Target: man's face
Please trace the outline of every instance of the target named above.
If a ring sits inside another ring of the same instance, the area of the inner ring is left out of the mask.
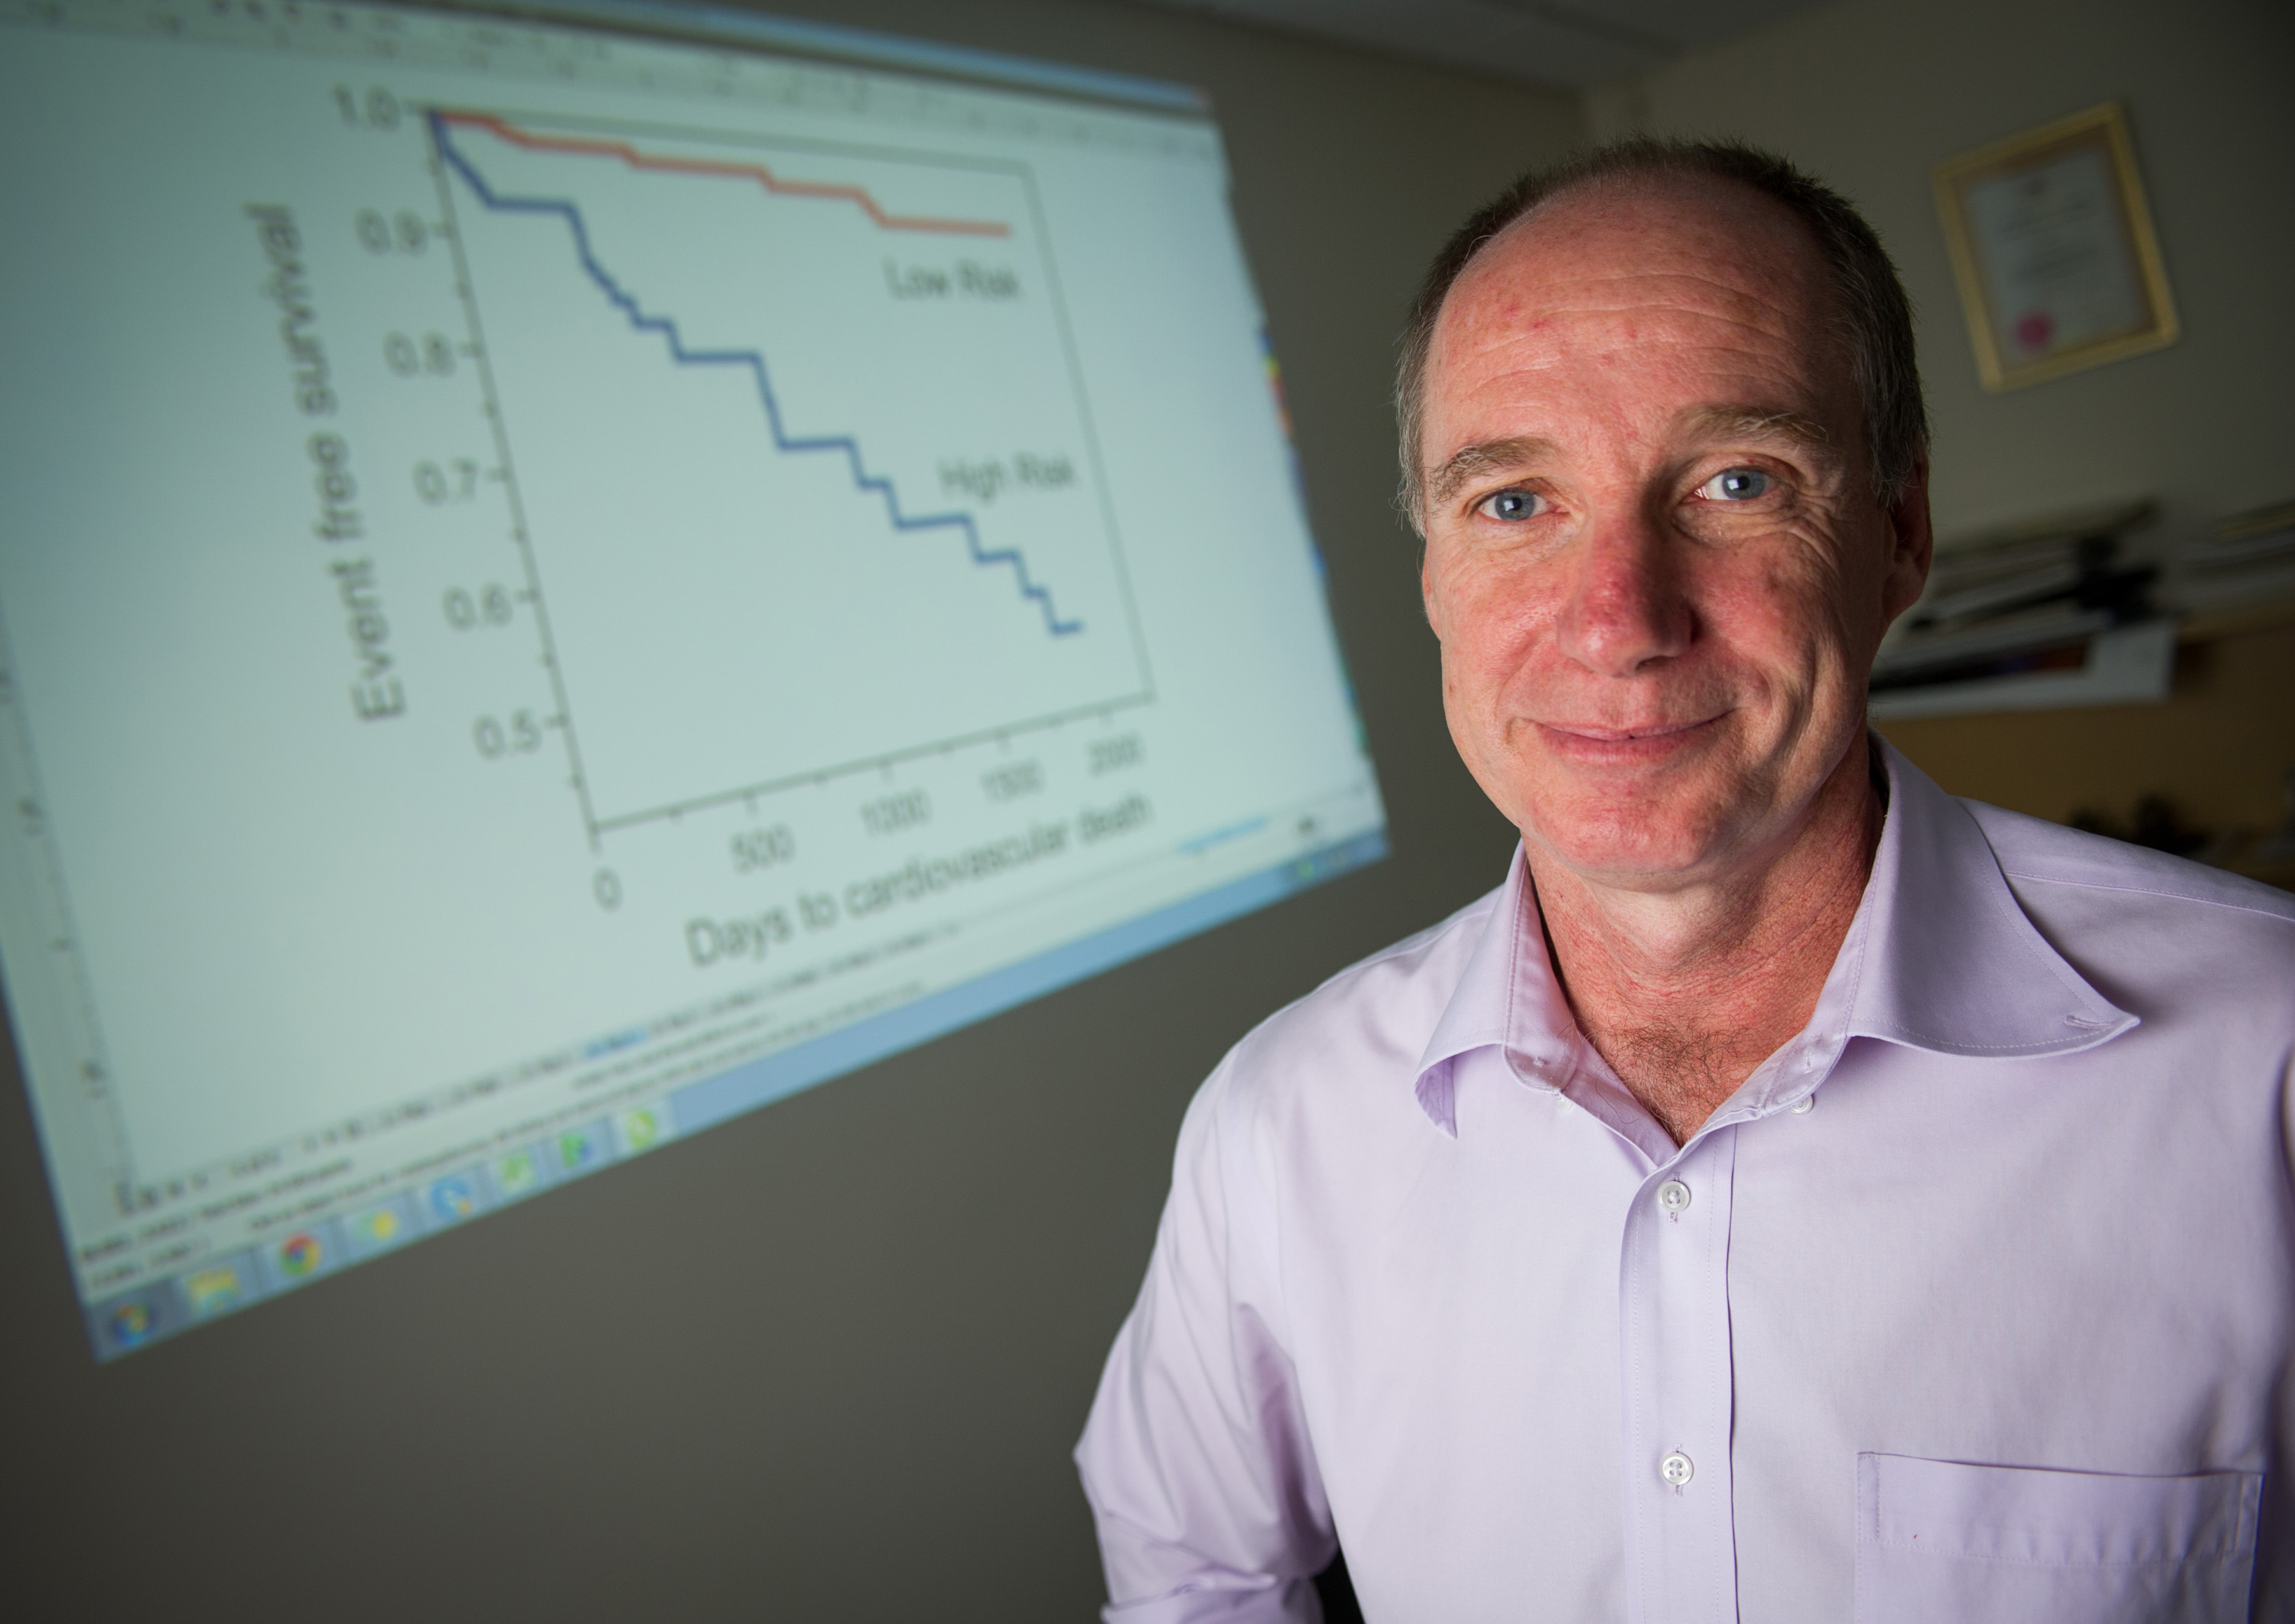
[[[1482,787],[1533,847],[1585,877],[1652,891],[1719,878],[1789,844],[1814,796],[1861,736],[1869,662],[1888,624],[1919,595],[1929,551],[1924,472],[1891,509],[1879,506],[1866,454],[1863,415],[1817,247],[1799,222],[1775,202],[1736,185],[1666,181],[1564,196],[1510,229],[1474,260],[1446,301],[1429,352],[1419,464],[1425,472],[1424,596],[1442,653],[1446,711],[1456,744]]]

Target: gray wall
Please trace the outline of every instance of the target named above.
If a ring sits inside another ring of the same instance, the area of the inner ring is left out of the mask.
[[[1422,264],[1453,223],[1518,167],[1555,154],[1580,133],[1575,102],[1165,13],[1080,3],[862,1],[794,8],[837,20],[1207,85],[1229,138],[1237,209],[1283,363],[1317,527],[1398,851],[1377,867],[997,1020],[101,1370],[86,1352],[19,1081],[0,1078],[0,1604],[10,1618],[1086,1619],[1100,1595],[1097,1559],[1067,1457],[1105,1351],[1145,1263],[1180,1109],[1201,1075],[1250,1024],[1346,962],[1445,913],[1497,881],[1511,836],[1454,761],[1440,718],[1433,646],[1417,611],[1414,551],[1384,508],[1392,463],[1384,400],[1392,331]]]
[[[1917,304],[1921,357],[1935,424],[1933,501],[1940,535],[2080,503],[2153,494],[2164,502],[2160,541],[2208,529],[2216,518],[2295,494],[2295,313],[2288,269],[2295,261],[2295,7],[2279,0],[1850,0],[1692,57],[1589,99],[1597,133],[1736,134],[1785,152],[1848,192],[1881,229]],[[1939,161],[2112,98],[2125,104],[2185,334],[2175,347],[2002,395],[1981,390],[1932,192],[1931,173]]]

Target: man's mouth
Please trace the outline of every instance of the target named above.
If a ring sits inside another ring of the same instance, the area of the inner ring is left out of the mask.
[[[1718,715],[1676,722],[1654,722],[1621,726],[1586,722],[1538,722],[1540,730],[1566,741],[1574,740],[1595,746],[1627,746],[1639,744],[1656,744],[1690,735],[1719,720]]]
[[[1695,754],[1716,737],[1724,713],[1686,720],[1655,720],[1622,725],[1586,722],[1534,722],[1540,751],[1557,764],[1594,772],[1644,771],[1665,767]]]

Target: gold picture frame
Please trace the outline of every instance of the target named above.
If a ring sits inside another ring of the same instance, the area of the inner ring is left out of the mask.
[[[1992,393],[2010,390],[2170,345],[2180,336],[2178,320],[2121,106],[2108,102],[1950,159],[1933,172],[1937,199],[1982,383]]]

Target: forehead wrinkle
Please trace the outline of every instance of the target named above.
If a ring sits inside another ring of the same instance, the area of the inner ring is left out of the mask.
[[[1474,371],[1513,353],[1538,355],[1530,367],[1552,367],[1568,355],[1655,354],[1659,351],[1728,351],[1765,370],[1779,371],[1805,388],[1825,375],[1825,359],[1809,353],[1803,323],[1773,304],[1748,294],[1733,294],[1723,307],[1688,307],[1657,298],[1622,303],[1567,303],[1545,298],[1531,308],[1523,300],[1492,300],[1482,310],[1464,310],[1438,327],[1427,359],[1427,396],[1438,400],[1459,367]]]
[[[1711,347],[1717,339],[1801,373],[1826,370],[1808,342],[1820,294],[1807,284],[1806,266],[1795,262],[1759,264],[1759,254],[1727,257],[1711,269],[1688,263],[1678,242],[1637,243],[1627,264],[1554,266],[1549,256],[1577,245],[1517,243],[1512,255],[1499,254],[1467,270],[1438,315],[1430,371],[1493,350],[1544,346],[1566,350],[1631,350],[1654,345]],[[1719,329],[1701,339],[1694,330],[1703,323]]]
[[[1553,454],[1557,449],[1551,441],[1533,437],[1512,437],[1477,443],[1459,449],[1432,471],[1428,482],[1429,501],[1442,503],[1478,476],[1500,469],[1516,468],[1540,456]]]

